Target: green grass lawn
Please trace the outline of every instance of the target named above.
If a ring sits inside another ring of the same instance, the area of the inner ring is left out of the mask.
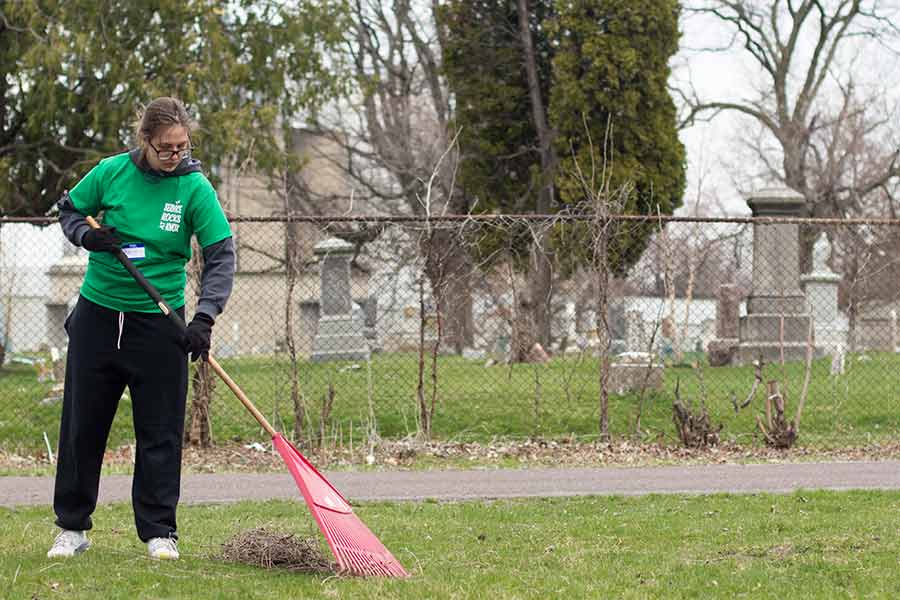
[[[134,533],[130,505],[101,506],[95,515],[94,548],[71,560],[50,561],[44,557],[54,535],[50,508],[0,509],[0,598],[345,598],[726,598],[900,598],[900,492],[801,492],[790,495],[595,497],[444,503],[363,504],[357,513],[414,576],[408,580],[358,579],[273,571],[222,562],[218,557],[222,541],[260,525],[302,536],[319,536],[304,504],[297,502],[242,503],[230,505],[183,506],[179,511],[182,560],[172,563],[150,561]]]
[[[571,356],[554,359],[549,364],[484,367],[482,361],[470,361],[457,356],[440,356],[438,363],[436,390],[426,368],[425,391],[429,404],[434,390],[435,411],[433,438],[484,441],[499,437],[556,437],[574,434],[587,439],[598,434],[598,380],[596,360]],[[356,444],[363,440],[370,401],[381,437],[398,438],[417,432],[417,357],[413,354],[375,354],[370,365],[363,362],[300,363],[300,385],[308,412],[307,428],[318,430],[322,402],[330,384],[336,393],[328,433],[347,443],[352,429]],[[900,355],[873,352],[865,357],[849,355],[846,374],[836,377],[829,375],[829,359],[814,360],[808,399],[802,421],[801,444],[858,445],[873,441],[895,439],[900,431],[900,411],[898,407]],[[52,384],[37,382],[34,369],[25,365],[7,365],[0,373],[0,445],[8,450],[32,450],[44,448],[43,432],[54,447],[58,433],[60,403],[42,404]],[[223,366],[277,428],[290,433],[293,424],[288,363],[284,355],[220,360]],[[743,401],[753,382],[753,367],[704,368],[702,372],[708,408],[715,423],[723,423],[725,439],[751,440],[756,432],[755,417],[762,412],[765,391],[760,389],[753,404],[736,415],[730,397]],[[699,399],[701,386],[697,371],[686,367],[667,367],[662,391],[648,391],[644,398],[640,427],[645,437],[676,442],[671,406],[677,380],[684,400]],[[262,440],[261,430],[222,382],[218,382],[212,408],[214,437],[221,440]],[[614,436],[633,435],[639,402],[637,393],[610,398],[610,427]],[[786,391],[791,417],[804,379],[802,363],[791,363],[785,367],[767,366],[765,377],[787,381]],[[123,400],[111,434],[110,446],[132,441],[130,400]]]

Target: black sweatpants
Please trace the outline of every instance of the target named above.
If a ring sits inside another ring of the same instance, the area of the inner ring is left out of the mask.
[[[131,393],[136,450],[132,497],[136,528],[140,539],[145,542],[154,537],[176,536],[176,508],[180,493],[181,452],[187,389],[187,358],[181,346],[182,332],[163,314],[118,313],[80,297],[65,324],[69,338],[54,497],[55,523],[63,529],[86,530],[92,527],[91,515],[96,507],[101,466],[110,428],[121,396],[127,385]]]

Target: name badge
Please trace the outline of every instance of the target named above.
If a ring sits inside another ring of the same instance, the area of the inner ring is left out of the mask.
[[[142,260],[146,258],[146,251],[143,243],[131,243],[122,246],[122,250],[127,257],[132,260]]]

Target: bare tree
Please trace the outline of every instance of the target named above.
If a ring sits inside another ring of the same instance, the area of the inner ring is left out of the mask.
[[[725,26],[732,36],[728,48],[739,47],[760,69],[763,79],[753,97],[745,99],[701,99],[694,90],[677,89],[685,104],[681,124],[684,128],[699,120],[708,119],[725,110],[753,118],[765,134],[750,144],[768,179],[787,185],[804,195],[814,216],[844,216],[861,200],[900,176],[900,152],[896,143],[882,146],[866,170],[854,169],[841,136],[831,135],[856,111],[871,111],[879,93],[869,93],[852,107],[847,102],[855,96],[852,69],[846,67],[847,56],[858,48],[861,41],[880,43],[885,56],[896,59],[896,52],[887,45],[900,39],[896,17],[899,9],[885,0],[696,0],[687,6],[686,15],[710,17]],[[874,139],[890,128],[889,119],[870,119],[866,135]],[[804,251],[800,258],[806,265],[817,230],[804,230]],[[774,154],[769,141],[774,139],[776,147]],[[835,95],[844,102],[833,102]]]
[[[831,268],[842,274],[839,290],[839,305],[848,315],[848,343],[851,350],[863,349],[858,340],[857,329],[860,318],[866,314],[881,308],[894,305],[900,298],[895,286],[886,286],[885,281],[896,281],[900,274],[900,240],[895,227],[864,225],[848,225],[834,228],[828,232],[832,240]]]
[[[610,184],[610,143],[612,132],[611,120],[607,126],[601,154],[602,160],[600,164],[581,165],[574,160],[575,177],[583,189],[585,200],[575,210],[591,215],[591,267],[594,275],[596,292],[595,301],[598,362],[599,394],[599,420],[598,424],[599,436],[602,441],[610,441],[609,420],[609,383],[611,364],[612,329],[609,317],[612,281],[611,251],[615,246],[617,236],[623,235],[627,236],[626,225],[613,217],[622,213],[623,207],[627,205],[629,195],[635,191],[630,183],[613,190]],[[588,144],[592,147],[589,156],[594,157],[593,142],[585,121]]]
[[[348,33],[345,45],[357,88],[344,101],[319,117],[320,127],[344,150],[339,165],[352,184],[357,204],[382,213],[427,216],[468,213],[468,200],[454,185],[459,150],[451,142],[453,135],[450,124],[452,108],[440,69],[438,42],[437,3],[414,2],[409,0],[355,0],[351,5],[356,29]],[[439,228],[422,240],[430,246],[421,250],[429,258],[424,265],[443,322],[445,342],[458,353],[473,340],[472,306],[470,278],[472,260],[464,245],[455,243],[452,230]],[[430,204],[427,209],[420,200],[426,196],[426,186]]]
[[[810,171],[818,185],[818,192],[825,202],[840,210],[839,216],[861,218],[897,217],[899,177],[882,179],[882,173],[896,170],[898,140],[900,135],[893,124],[897,122],[898,110],[885,96],[863,96],[852,80],[836,94],[836,116],[827,126],[818,130],[814,137],[816,142],[811,149]],[[849,315],[851,347],[855,347],[856,325],[860,314],[894,302],[898,299],[896,292],[883,286],[883,281],[892,280],[900,274],[898,251],[900,239],[894,227],[865,226],[807,228],[810,244],[817,231],[824,230],[831,243],[831,268],[842,274],[840,302]]]
[[[435,298],[449,300],[446,294],[448,283],[461,275],[468,277],[470,273],[448,272],[447,267],[459,267],[458,263],[452,260],[448,260],[449,256],[459,253],[460,240],[464,240],[460,226],[442,226],[432,221],[432,195],[435,183],[440,175],[443,161],[456,147],[456,137],[440,158],[426,185],[424,197],[419,197],[419,203],[423,207],[425,216],[418,244],[425,267],[424,272],[428,273],[431,264],[430,278]],[[419,325],[417,399],[419,407],[419,430],[426,438],[430,438],[437,400],[437,359],[444,336],[444,314],[446,307],[438,305],[435,316],[436,339],[431,347],[431,391],[430,404],[425,397],[424,372],[425,334],[428,323],[428,314],[426,308],[424,282],[421,277],[418,282],[419,318]]]
[[[291,221],[293,204],[297,201],[298,196],[290,186],[298,180],[292,178],[286,170],[282,175],[282,185],[279,191],[285,207],[286,219],[285,227],[284,262],[286,286],[286,294],[284,320],[285,326],[285,340],[290,363],[291,404],[294,418],[293,437],[298,444],[303,444],[305,440],[303,429],[307,416],[306,402],[299,381],[300,376],[299,361],[294,323],[296,306],[295,293],[298,279],[305,269],[302,254],[302,247],[299,242],[300,232],[297,224]],[[333,401],[333,390],[330,389],[330,397]]]

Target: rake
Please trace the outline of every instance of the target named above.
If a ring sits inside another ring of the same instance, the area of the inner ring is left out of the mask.
[[[362,521],[354,513],[349,503],[303,455],[281,433],[277,432],[238,386],[210,354],[207,362],[271,437],[274,445],[285,462],[336,559],[340,571],[354,575],[367,576],[408,577],[409,573],[403,567]],[[166,302],[155,288],[120,249],[116,254],[117,259],[154,301],[162,312],[183,331],[187,328],[185,322]],[[87,216],[89,226],[96,229],[101,227],[94,218]]]

